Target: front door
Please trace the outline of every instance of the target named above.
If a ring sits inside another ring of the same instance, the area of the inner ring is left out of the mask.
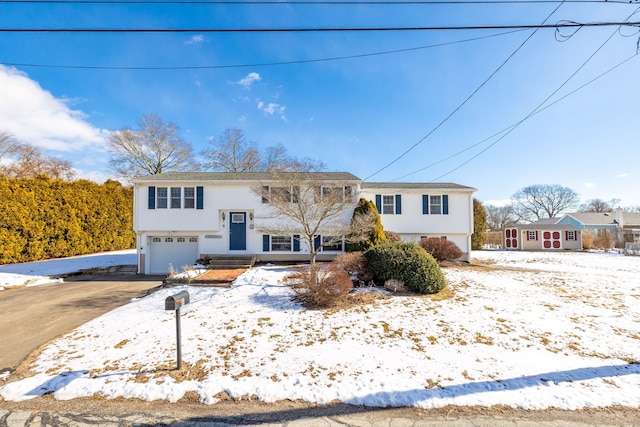
[[[246,250],[246,212],[230,212],[230,223],[229,232],[230,250]]]

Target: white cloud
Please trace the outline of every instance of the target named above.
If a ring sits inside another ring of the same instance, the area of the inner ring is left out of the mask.
[[[30,78],[24,73],[13,68],[0,65],[0,127],[3,131],[7,131],[18,140],[46,149],[70,152],[79,151],[97,144],[103,145],[104,136],[102,131],[85,121],[86,115],[80,111],[69,108],[69,102],[55,97]]]
[[[594,183],[592,182],[588,182],[584,184],[585,187],[589,189],[596,189],[597,187],[598,186]]]
[[[616,178],[626,178],[632,175],[629,173],[622,173],[617,175],[616,174]]]
[[[185,42],[186,45],[197,44],[203,43],[205,40],[204,36],[202,35],[195,35]]]
[[[258,73],[252,72],[246,76],[236,83],[246,88],[250,88],[252,85],[254,83],[261,80],[261,76]]]
[[[274,103],[270,103],[266,104],[263,102],[258,100],[257,108],[262,111],[265,115],[272,116],[276,115],[286,122],[288,120],[284,114],[286,107],[279,104]]]
[[[501,200],[488,200],[483,202],[483,204],[487,205],[491,205],[497,207],[502,207],[507,206],[514,203],[511,199],[503,199]]]

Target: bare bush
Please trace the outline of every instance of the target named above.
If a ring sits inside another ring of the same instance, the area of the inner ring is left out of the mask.
[[[595,234],[593,232],[589,231],[584,231],[582,234],[582,245],[583,249],[593,249],[594,247]]]
[[[349,292],[354,288],[348,273],[338,265],[332,263],[321,266],[317,264],[311,265],[309,269],[305,269],[288,276],[286,280],[291,285],[296,294],[295,300],[301,302],[306,308],[329,308],[338,306],[346,299]]]
[[[390,242],[401,242],[402,240],[401,236],[397,233],[392,231],[388,231],[386,230],[384,231],[387,241]]]
[[[593,244],[595,248],[607,250],[613,248],[615,244],[616,239],[614,235],[610,231],[606,230],[598,230],[595,237]]]
[[[459,247],[454,243],[445,239],[437,237],[433,237],[421,239],[419,245],[435,258],[437,261],[454,260],[460,258],[463,254]]]
[[[350,276],[352,280],[355,279],[366,282],[373,280],[373,275],[370,269],[366,258],[362,252],[350,252],[346,253],[340,254],[332,261],[346,271]]]

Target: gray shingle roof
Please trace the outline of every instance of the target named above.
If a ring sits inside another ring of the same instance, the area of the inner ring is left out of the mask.
[[[277,174],[266,172],[169,172],[161,174],[151,175],[137,178],[133,182],[182,181],[262,181],[277,180],[279,176],[288,174],[286,172]],[[315,179],[346,181],[361,181],[357,176],[347,172],[313,172],[309,174]]]
[[[519,224],[512,226],[523,230],[579,230],[579,228],[569,224],[565,224],[545,223],[535,222],[537,223],[525,224]]]
[[[456,189],[474,191],[478,190],[475,188],[453,183],[425,183],[417,182],[413,183],[405,182],[364,182],[361,186],[362,189],[373,189],[371,188],[380,189]]]

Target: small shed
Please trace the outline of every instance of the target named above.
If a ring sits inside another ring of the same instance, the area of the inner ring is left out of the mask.
[[[544,221],[540,221],[530,224],[519,224],[506,228],[503,232],[503,247],[508,250],[582,250],[582,231],[577,227],[570,224],[557,224]]]

